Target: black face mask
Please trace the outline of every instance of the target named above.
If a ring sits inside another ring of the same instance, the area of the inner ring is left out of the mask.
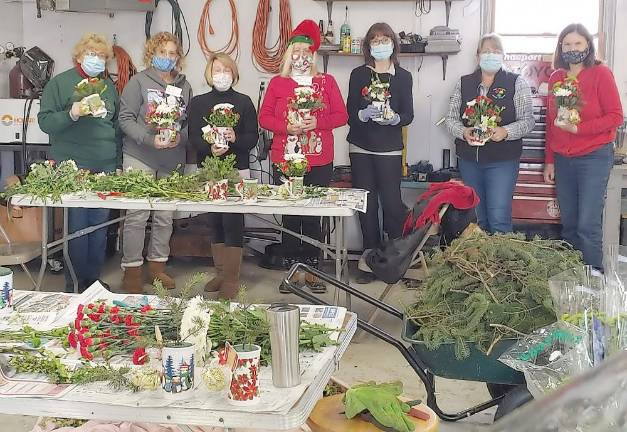
[[[582,51],[574,51],[562,52],[561,56],[563,61],[569,64],[579,64],[586,60],[590,52],[589,47]]]

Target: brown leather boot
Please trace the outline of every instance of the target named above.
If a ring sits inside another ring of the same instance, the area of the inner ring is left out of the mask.
[[[225,246],[223,243],[218,243],[214,244],[211,244],[211,248],[214,265],[215,270],[216,274],[212,279],[207,282],[204,288],[206,292],[214,292],[219,291],[222,284],[224,280],[223,269],[223,257]]]
[[[135,294],[139,294],[143,293],[144,278],[143,275],[143,266],[137,266],[133,267],[124,267],[124,273],[122,283],[122,289],[124,293]]]
[[[166,289],[175,289],[175,283],[174,279],[167,274],[165,272],[166,263],[164,262],[148,261],[148,266],[150,277],[150,282],[153,283],[157,279],[161,281],[163,285]]]
[[[243,249],[239,247],[225,247],[223,255],[223,275],[224,279],[220,289],[220,297],[226,299],[234,299],[237,297],[240,287],[240,273]]]

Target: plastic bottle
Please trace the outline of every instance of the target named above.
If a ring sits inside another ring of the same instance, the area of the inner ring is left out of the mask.
[[[348,21],[348,6],[346,6],[345,13],[345,20],[340,29],[340,39],[341,51],[345,53],[351,53],[351,29],[350,25]]]

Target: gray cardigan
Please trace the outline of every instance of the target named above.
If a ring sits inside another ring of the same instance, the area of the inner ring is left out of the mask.
[[[123,153],[133,157],[143,162],[155,170],[163,170],[172,171],[179,165],[184,165],[186,161],[186,149],[188,141],[187,124],[187,116],[185,113],[181,120],[181,141],[177,147],[168,149],[158,149],[154,147],[154,139],[156,132],[152,126],[146,123],[145,119],[148,103],[147,96],[148,90],[160,90],[165,91],[167,84],[161,78],[156,70],[151,67],[133,76],[123,90],[120,103],[119,124],[124,134],[123,141]],[[172,86],[182,88],[182,97],[187,108],[192,97],[192,90],[184,74],[178,73]]]

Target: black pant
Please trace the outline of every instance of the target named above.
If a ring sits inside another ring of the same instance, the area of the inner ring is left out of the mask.
[[[215,213],[209,214],[210,224],[214,229],[214,238],[212,243],[223,243],[228,247],[243,247],[243,242],[244,214]]]
[[[295,216],[285,215],[281,218],[283,227],[311,238],[320,241],[322,237],[320,222],[320,217],[304,216]],[[320,254],[320,249],[301,240],[289,234],[282,233],[282,244],[284,251],[295,256],[299,254],[304,257],[318,257]],[[309,186],[328,186],[332,177],[333,171],[333,163],[322,166],[314,167],[304,176],[304,185]],[[275,184],[280,184],[282,175],[275,167],[273,172]]]
[[[383,208],[384,230],[391,239],[401,237],[406,212],[406,208],[402,202],[400,191],[402,156],[385,156],[355,153],[350,153],[352,182],[353,187],[368,190],[367,213],[359,213],[360,223],[362,231],[364,249],[372,249],[380,247],[382,240],[380,230],[379,215],[379,199]]]

